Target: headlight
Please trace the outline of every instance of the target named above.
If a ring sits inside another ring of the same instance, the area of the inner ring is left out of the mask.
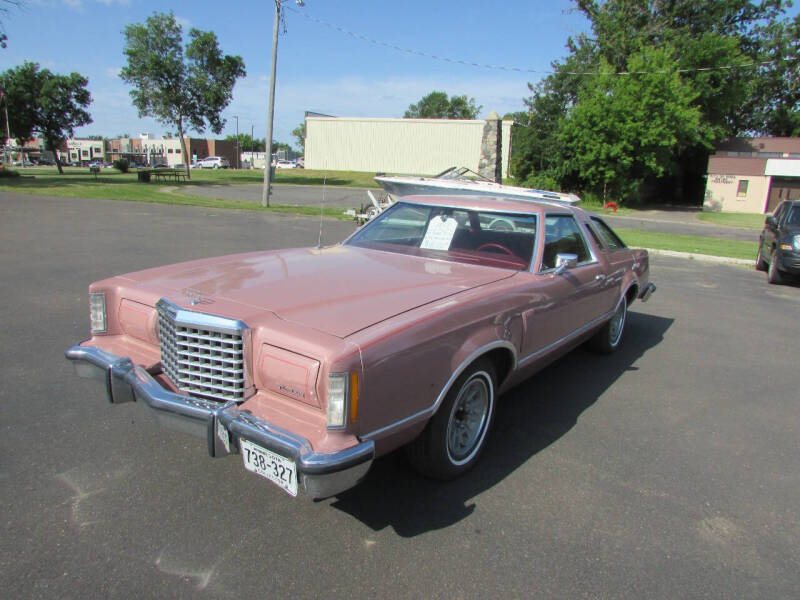
[[[799,251],[800,251],[800,235],[795,235],[793,238],[793,244],[794,250]]]
[[[90,293],[89,295],[91,334],[101,333],[105,333],[107,330],[106,308],[105,293]]]
[[[327,428],[342,428],[347,425],[348,419],[352,423],[357,420],[359,391],[358,376],[357,373],[331,373],[328,377],[327,404]]]

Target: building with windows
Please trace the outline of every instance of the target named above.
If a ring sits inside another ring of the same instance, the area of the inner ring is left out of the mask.
[[[477,172],[480,162],[485,120],[376,118],[341,118],[310,114],[306,115],[305,167],[309,169],[323,169],[432,175],[454,166],[463,166]],[[509,153],[512,121],[502,121],[502,176],[508,176]]]
[[[736,138],[723,142],[709,159],[704,206],[707,210],[727,212],[763,213],[772,212],[782,200],[800,198],[800,138],[794,137]]]

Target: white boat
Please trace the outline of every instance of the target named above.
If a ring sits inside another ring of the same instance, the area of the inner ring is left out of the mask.
[[[379,174],[374,178],[388,194],[399,197],[413,195],[473,195],[505,197],[526,200],[547,200],[563,202],[569,204],[576,204],[581,201],[578,196],[571,194],[504,185],[496,183],[465,167],[452,167],[432,177],[398,176],[388,176]]]

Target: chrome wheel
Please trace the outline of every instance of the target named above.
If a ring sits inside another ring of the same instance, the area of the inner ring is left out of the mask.
[[[458,377],[448,392],[441,406],[418,437],[406,446],[406,453],[413,467],[424,475],[444,480],[452,479],[464,473],[477,462],[484,447],[492,424],[495,407],[495,368],[493,362],[485,358],[477,361]]]
[[[461,389],[450,413],[447,430],[447,450],[450,460],[456,465],[461,465],[470,460],[479,447],[486,432],[491,400],[491,391],[486,382],[487,375],[483,373],[475,373],[464,385]]]
[[[618,344],[623,331],[626,317],[626,299],[623,298],[609,324],[609,344],[613,347]]]

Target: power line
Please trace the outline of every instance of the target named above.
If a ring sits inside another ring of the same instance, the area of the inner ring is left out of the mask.
[[[582,76],[610,75],[623,76],[653,74],[685,73],[755,68],[779,64],[777,60],[754,62],[732,65],[665,70],[639,71],[625,71],[609,73],[597,72],[540,70],[527,68],[487,64],[437,55],[414,49],[407,48],[366,36],[349,30],[314,16],[305,11],[299,11],[290,6],[284,8],[308,20],[312,21],[358,40],[364,41],[374,45],[382,46],[401,53],[415,55],[444,62],[485,69],[512,72],[544,74],[554,74],[558,73]],[[791,62],[799,58],[786,58],[783,62]]]

